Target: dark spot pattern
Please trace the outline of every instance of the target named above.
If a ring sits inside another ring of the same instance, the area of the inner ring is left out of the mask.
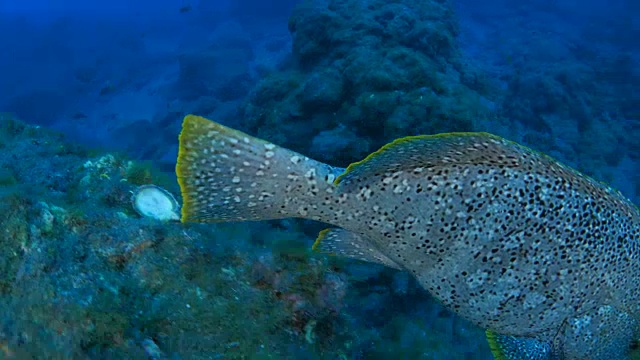
[[[335,253],[384,264],[410,272],[426,290],[457,314],[496,334],[517,337],[522,345],[530,339],[543,348],[549,345],[555,357],[571,359],[623,358],[635,335],[640,333],[637,320],[640,314],[640,215],[638,209],[618,192],[538,152],[489,134],[471,133],[412,137],[398,140],[384,147],[363,161],[352,165],[345,172],[199,117],[187,116],[183,125],[177,171],[183,197],[182,220],[203,222],[257,220],[293,217],[313,219],[341,227],[326,233],[326,243],[313,246]]]
[[[346,205],[365,212],[354,221],[338,225],[367,236],[390,258],[415,276],[424,288],[452,310],[481,326],[504,334],[532,336],[559,330],[564,321],[584,314],[595,313],[602,305],[613,305],[631,314],[637,314],[639,306],[639,270],[638,253],[639,217],[637,208],[616,191],[535,151],[493,136],[479,134],[458,136],[446,139],[418,139],[399,144],[356,168],[341,178],[337,193],[350,196]]]
[[[333,180],[343,169],[335,168],[278,146],[200,117],[188,115],[184,122],[180,140],[180,149],[177,167],[177,172],[183,198],[183,221],[196,222],[213,222],[261,220],[296,217],[322,218],[326,208],[320,198],[328,199],[334,190]]]

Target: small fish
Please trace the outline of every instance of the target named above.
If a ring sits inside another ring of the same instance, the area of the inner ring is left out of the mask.
[[[322,231],[313,246],[315,250],[380,264],[412,274],[419,284],[450,310],[487,330],[488,342],[497,360],[575,359],[630,359],[633,342],[639,337],[640,283],[640,211],[618,192],[536,151],[488,133],[459,133],[408,137],[396,140],[346,169],[334,167],[197,116],[189,115],[184,118],[176,170],[183,200],[182,222],[220,222],[275,219],[297,217],[325,222],[335,227]]]

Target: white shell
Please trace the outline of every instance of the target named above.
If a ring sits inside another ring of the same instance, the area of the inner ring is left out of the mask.
[[[171,193],[155,185],[144,185],[135,190],[131,199],[133,208],[142,216],[156,219],[161,221],[180,220],[179,209],[178,203]]]

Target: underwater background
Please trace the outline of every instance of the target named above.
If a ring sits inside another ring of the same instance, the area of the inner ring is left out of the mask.
[[[154,183],[180,198],[174,171],[181,120],[188,113],[204,116],[342,168],[402,136],[458,131],[487,131],[532,147],[613,186],[639,205],[640,191],[640,2],[629,0],[448,1],[444,0],[240,0],[88,1],[0,0],[0,333],[0,359],[492,359],[483,331],[439,306],[408,274],[371,264],[316,254],[309,249],[323,224],[299,220],[201,225],[164,222],[137,214],[130,197],[137,187]]]

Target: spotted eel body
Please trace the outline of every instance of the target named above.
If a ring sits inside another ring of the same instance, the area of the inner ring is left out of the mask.
[[[489,343],[497,359],[629,359],[631,345],[639,336],[640,282],[640,213],[633,204],[616,191],[540,153],[488,133],[462,133],[409,137],[395,141],[346,169],[332,167],[283,148],[197,116],[188,115],[183,123],[177,169],[183,197],[182,222],[206,222],[260,220],[295,217],[317,220],[336,226],[321,233],[313,249],[386,265],[412,274],[420,285],[452,311],[487,330]]]

